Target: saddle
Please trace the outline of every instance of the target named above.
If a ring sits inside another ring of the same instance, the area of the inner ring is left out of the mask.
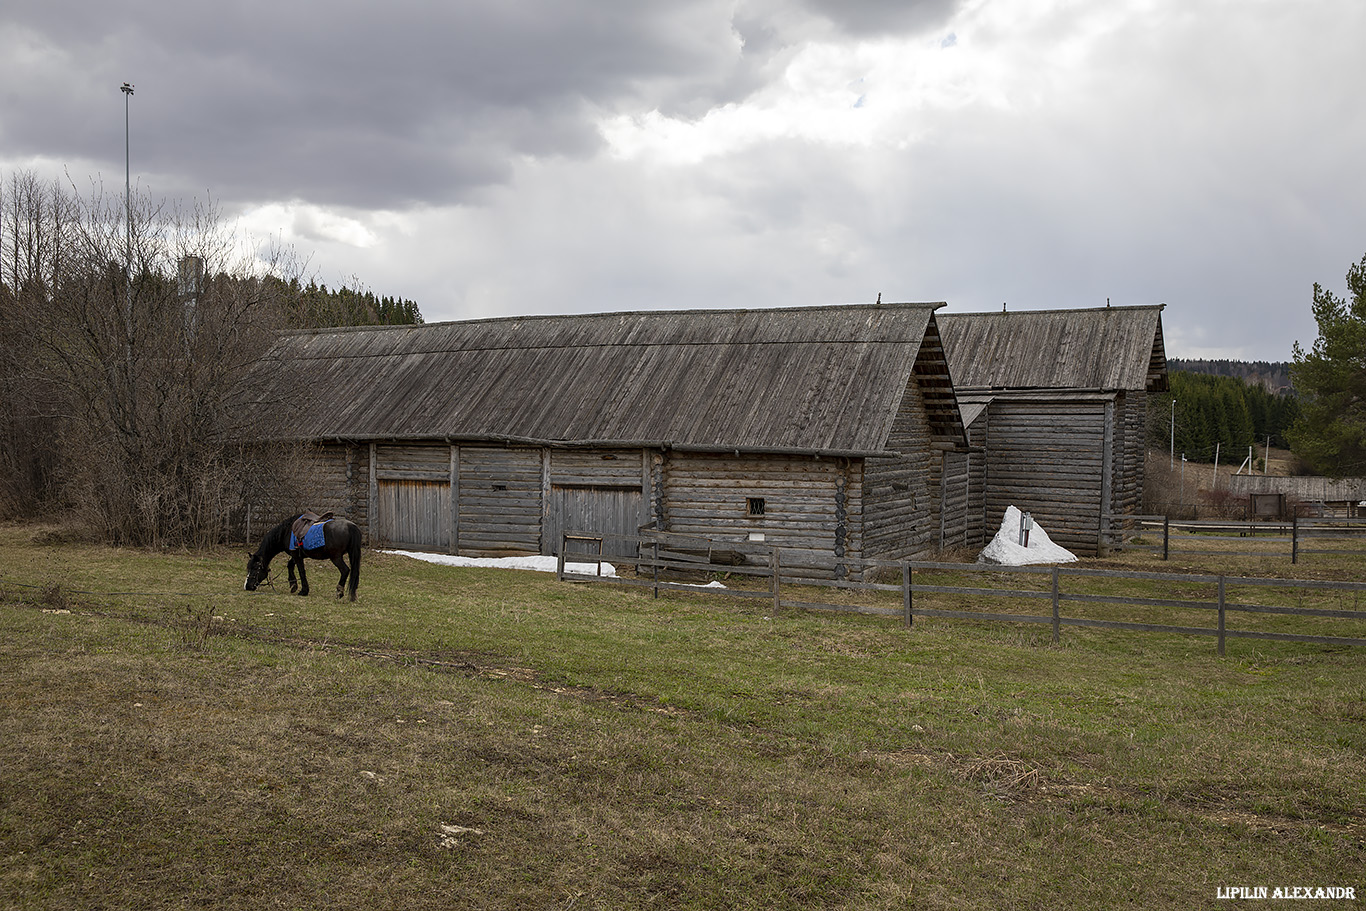
[[[305,536],[312,526],[330,521],[334,516],[334,512],[329,511],[320,515],[315,513],[306,511],[297,518],[291,526],[290,550],[294,550],[303,545]]]

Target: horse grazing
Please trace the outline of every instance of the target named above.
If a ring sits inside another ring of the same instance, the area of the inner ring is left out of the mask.
[[[267,576],[271,560],[282,552],[289,552],[288,573],[291,591],[306,597],[310,592],[303,559],[330,559],[341,571],[336,593],[340,599],[346,594],[346,585],[349,577],[349,597],[354,603],[358,586],[361,554],[361,531],[355,523],[328,513],[321,516],[310,513],[302,513],[293,516],[269,530],[256,551],[249,558],[245,590],[254,591]],[[299,583],[295,579],[295,566],[299,572]],[[344,560],[345,555],[350,557],[350,567]]]

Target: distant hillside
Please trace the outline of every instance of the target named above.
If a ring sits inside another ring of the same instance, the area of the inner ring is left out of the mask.
[[[1182,371],[1191,373],[1238,378],[1250,384],[1260,385],[1270,393],[1290,393],[1293,389],[1289,369],[1291,365],[1287,362],[1183,359],[1169,358],[1167,362],[1170,371]]]

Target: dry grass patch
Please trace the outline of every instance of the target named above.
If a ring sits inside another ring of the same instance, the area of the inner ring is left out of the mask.
[[[13,907],[584,908],[1078,908],[1203,906],[1227,882],[1332,882],[1366,866],[1360,781],[1366,779],[1366,658],[1309,646],[1231,644],[1228,660],[1214,659],[1205,641],[1077,631],[1056,648],[1004,625],[928,624],[907,632],[892,621],[847,615],[771,614],[764,604],[567,585],[529,574],[453,570],[376,557],[356,605],[275,595],[241,597],[237,555],[174,555],[35,545],[27,539],[0,544],[0,905]],[[130,580],[180,594],[138,598],[75,592],[134,590]]]

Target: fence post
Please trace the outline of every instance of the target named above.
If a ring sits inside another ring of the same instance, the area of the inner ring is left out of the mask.
[[[565,557],[567,548],[567,533],[562,533],[561,540],[561,545],[557,559],[557,581],[564,581],[565,565],[566,561]]]
[[[1060,573],[1059,568],[1055,565],[1052,570],[1052,641],[1054,645],[1060,642],[1060,600],[1059,581]]]
[[[904,620],[905,625],[908,629],[913,627],[913,604],[912,581],[912,570],[910,562],[906,562],[902,567]]]
[[[653,583],[653,597],[657,600],[659,596],[659,542],[657,538],[652,542]]]
[[[1292,564],[1296,564],[1298,556],[1298,508],[1292,519]]]
[[[1163,561],[1169,560],[1170,519],[1168,515],[1164,515],[1163,551]]]
[[[1225,576],[1221,575],[1218,578],[1218,644],[1217,649],[1219,657],[1225,657],[1225,631],[1226,627],[1225,594]]]
[[[772,581],[772,587],[773,607],[775,614],[781,609],[780,578],[780,564],[779,549],[775,547],[771,549],[770,560],[770,566]]]

